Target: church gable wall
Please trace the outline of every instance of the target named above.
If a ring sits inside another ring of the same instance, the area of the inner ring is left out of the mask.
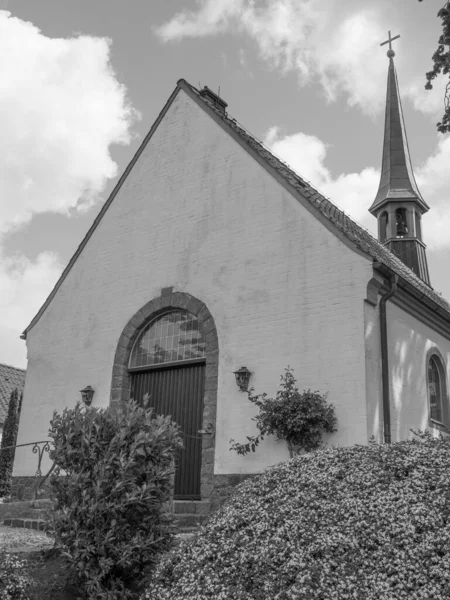
[[[390,394],[392,442],[416,437],[408,430],[429,429],[436,436],[439,432],[437,428],[430,428],[429,413],[427,371],[430,352],[436,351],[444,365],[447,391],[450,378],[450,341],[433,329],[392,302],[387,302],[387,314],[388,346],[390,370]],[[449,400],[447,396],[447,408]]]
[[[370,261],[350,249],[310,213],[210,117],[181,90],[174,101],[122,187],[39,321],[28,332],[27,341],[29,361],[18,444],[46,438],[52,411],[74,406],[86,384],[95,388],[94,406],[109,405],[114,359],[121,334],[132,316],[166,288],[192,295],[204,303],[214,319],[217,330],[219,352],[214,473],[221,475],[254,473],[289,457],[285,444],[266,438],[255,454],[243,458],[229,451],[229,438],[244,442],[245,436],[254,434],[253,407],[238,389],[232,372],[245,365],[253,374],[249,383],[259,392],[275,393],[285,366],[292,366],[300,388],[329,392],[328,402],[335,404],[339,425],[330,442],[343,445],[367,442],[363,305]],[[36,469],[35,457],[28,449],[18,448],[13,475],[32,475]]]

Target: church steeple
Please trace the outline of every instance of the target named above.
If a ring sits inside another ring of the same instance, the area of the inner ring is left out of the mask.
[[[422,197],[414,177],[409,151],[398,86],[397,76],[393,59],[395,55],[390,43],[399,36],[391,38],[389,31],[389,40],[380,45],[389,44],[387,55],[389,59],[382,168],[379,188],[375,199],[369,210],[378,220],[378,239],[394,253],[426,283],[430,285],[425,246],[422,240],[421,223],[421,216],[430,209]]]

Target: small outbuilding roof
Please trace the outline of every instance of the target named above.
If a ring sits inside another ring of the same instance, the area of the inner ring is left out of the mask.
[[[11,394],[14,389],[17,388],[20,394],[22,392],[25,384],[25,380],[26,370],[3,364],[0,364],[0,424],[4,424],[7,416],[8,408]]]

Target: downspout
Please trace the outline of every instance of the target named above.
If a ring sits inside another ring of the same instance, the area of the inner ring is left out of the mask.
[[[380,301],[380,321],[381,343],[382,384],[383,407],[384,423],[384,441],[387,445],[391,443],[391,431],[390,408],[390,393],[389,370],[388,353],[387,330],[386,302],[397,292],[398,276],[394,274],[390,279],[390,288],[382,297]]]

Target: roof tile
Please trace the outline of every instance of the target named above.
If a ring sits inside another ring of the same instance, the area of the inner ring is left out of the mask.
[[[213,111],[242,139],[257,151],[259,155],[271,165],[294,187],[330,221],[342,231],[352,242],[375,260],[383,264],[432,301],[447,312],[450,320],[450,304],[430,286],[423,281],[395,255],[335,205],[266,148],[234,119],[207,103],[208,108]],[[204,102],[197,89],[184,80],[182,81]]]
[[[0,364],[0,424],[4,424],[7,415],[9,402],[12,391],[17,387],[20,393],[24,388],[26,371],[18,368],[3,364]]]

